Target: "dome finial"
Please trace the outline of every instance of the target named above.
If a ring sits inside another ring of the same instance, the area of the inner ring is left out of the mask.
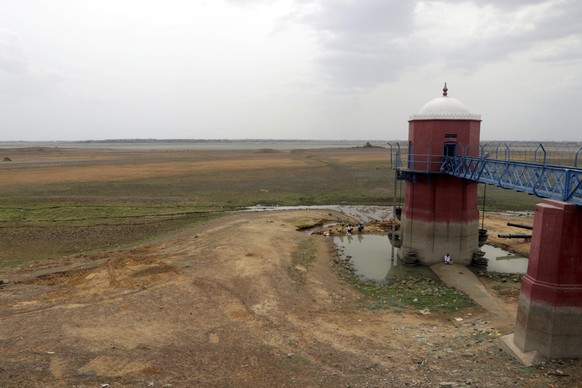
[[[446,82],[445,82],[443,90],[443,96],[445,96],[446,98],[448,90]]]

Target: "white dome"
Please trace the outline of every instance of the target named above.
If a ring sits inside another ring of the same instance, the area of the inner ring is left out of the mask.
[[[410,116],[410,120],[433,120],[437,119],[444,120],[479,120],[482,118],[477,114],[472,114],[466,106],[460,101],[458,99],[446,96],[447,90],[445,85],[443,96],[433,99],[424,105],[417,114]]]

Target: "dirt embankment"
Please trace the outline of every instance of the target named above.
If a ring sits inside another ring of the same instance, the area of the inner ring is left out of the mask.
[[[582,379],[580,362],[551,363],[540,368],[526,368],[500,351],[495,339],[512,328],[494,326],[487,311],[475,308],[448,314],[424,315],[415,310],[390,309],[373,310],[365,308],[357,289],[338,278],[333,262],[335,253],[329,238],[296,231],[297,225],[330,217],[327,211],[299,211],[231,215],[154,243],[129,250],[52,262],[0,272],[0,278],[7,282],[0,291],[1,387],[98,387],[108,383],[110,387],[275,386],[317,387],[322,386],[436,386],[445,381],[460,386],[573,386]],[[307,264],[300,260],[304,255],[313,255]],[[515,308],[515,297],[503,302]]]

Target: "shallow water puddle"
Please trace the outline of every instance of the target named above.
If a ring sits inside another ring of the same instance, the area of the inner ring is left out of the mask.
[[[344,236],[334,237],[334,242],[338,248],[343,259],[350,259],[355,271],[356,275],[368,279],[378,281],[383,281],[394,263],[391,259],[391,245],[387,236],[357,234],[353,236]]]
[[[399,263],[397,255],[398,249],[394,249],[394,259],[392,259],[392,247],[390,241],[386,235],[362,234],[356,234],[352,236],[338,236],[334,237],[334,242],[338,248],[341,258],[345,260],[349,260],[353,267],[355,274],[362,278],[379,282],[388,282],[393,278],[401,278],[412,274],[423,275],[436,279],[438,278],[428,267],[420,266],[411,267],[402,265]]]
[[[488,245],[485,245],[479,249],[485,252],[485,256],[488,260],[487,271],[491,272],[512,273],[519,273],[523,274],[527,272],[528,263],[528,259],[529,258],[514,254],[502,249]]]
[[[394,258],[392,258],[392,247],[387,235],[361,234],[354,235],[338,236],[334,237],[334,242],[342,259],[350,261],[356,275],[362,278],[379,282],[389,282],[391,278],[401,278],[411,274],[422,275],[437,279],[436,275],[428,267],[422,266],[411,267],[400,264],[398,258],[398,249],[394,249]],[[487,272],[526,273],[528,259],[512,254],[507,251],[485,244],[481,249],[486,252],[485,257],[489,259]]]

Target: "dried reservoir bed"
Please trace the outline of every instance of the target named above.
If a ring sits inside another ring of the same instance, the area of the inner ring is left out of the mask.
[[[346,215],[327,211],[297,211],[227,214],[222,211],[257,204],[311,204],[316,203],[391,204],[391,175],[384,148],[292,151],[132,152],[128,151],[39,149],[3,150],[10,159],[0,171],[2,261],[0,297],[0,380],[5,387],[46,386],[177,387],[202,386],[437,386],[442,382],[476,386],[573,386],[582,380],[580,361],[552,362],[540,367],[526,368],[499,351],[495,338],[512,330],[511,325],[497,325],[487,311],[472,305],[457,311],[422,313],[413,304],[380,308],[370,303],[371,294],[335,264],[335,252],[330,238],[298,232],[296,227],[326,219],[341,221]],[[516,308],[519,283],[496,277],[480,279],[507,308]],[[409,293],[418,283],[412,280],[402,285]]]

